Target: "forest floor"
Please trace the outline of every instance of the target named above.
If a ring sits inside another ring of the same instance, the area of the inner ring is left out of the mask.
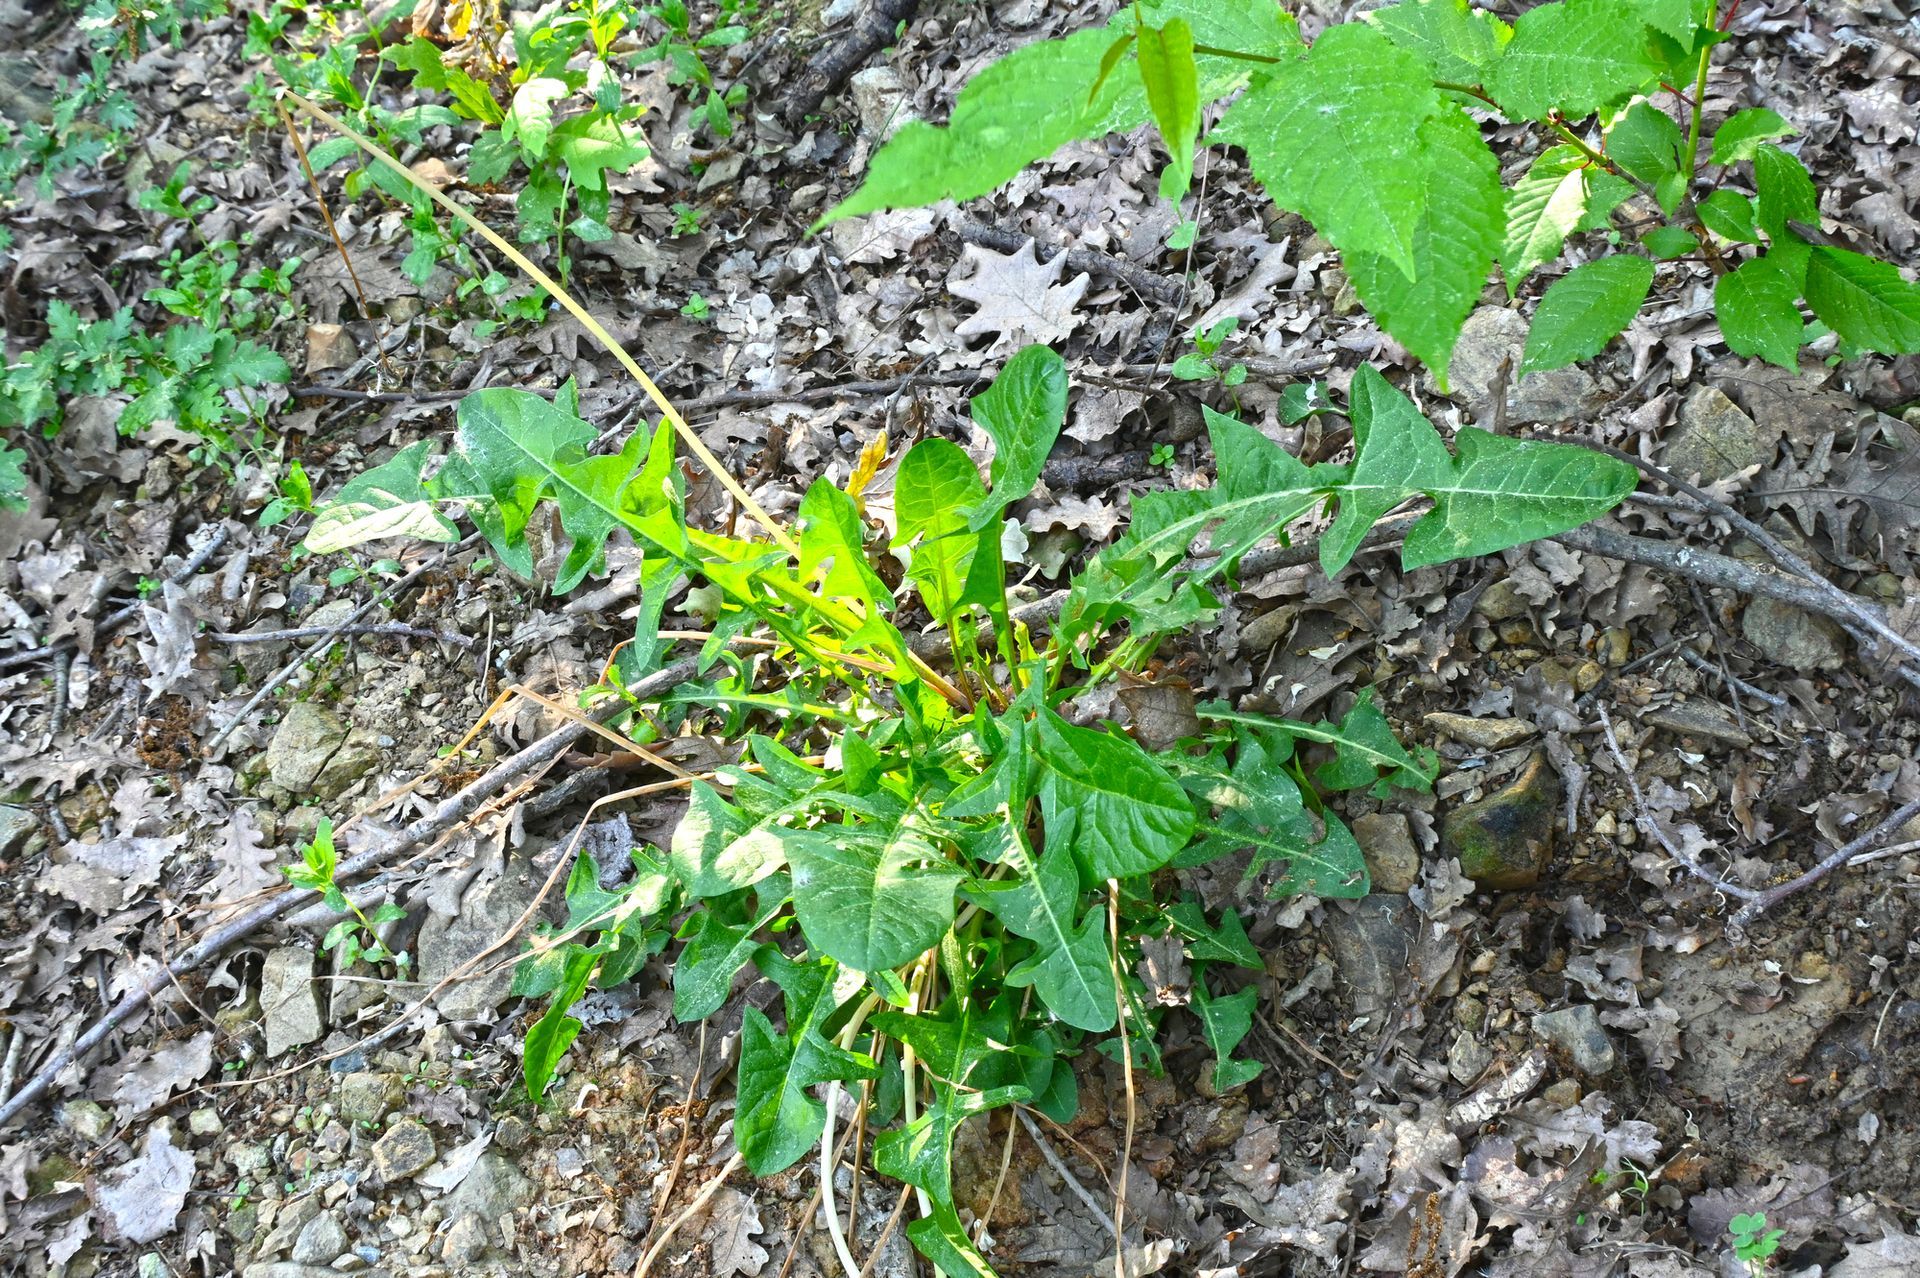
[[[1551,542],[1412,573],[1375,547],[1336,581],[1307,564],[1243,580],[1217,630],[1164,656],[1204,694],[1285,715],[1337,713],[1370,686],[1402,737],[1440,750],[1434,793],[1346,798],[1376,889],[1360,902],[1281,898],[1209,870],[1191,886],[1239,911],[1264,958],[1249,1085],[1217,1095],[1194,1023],[1168,1015],[1164,1077],[1140,1074],[1125,1218],[1134,1273],[1739,1276],[1728,1221],[1752,1211],[1784,1233],[1768,1273],[1877,1278],[1920,1270],[1920,821],[1753,919],[1675,861],[1674,849],[1749,885],[1782,883],[1920,795],[1916,696],[1829,620]],[[364,812],[342,855],[373,846],[563,721],[524,698],[487,724],[472,771],[419,779],[510,684],[570,700],[631,634],[639,568],[616,539],[607,576],[562,599],[507,574],[480,543],[391,543],[390,560],[302,557],[306,519],[260,520],[291,460],[322,496],[410,441],[445,437],[462,390],[579,384],[581,414],[618,441],[642,418],[640,394],[570,317],[505,322],[442,264],[415,283],[403,210],[322,181],[353,271],[344,268],[284,127],[255,108],[246,1],[118,69],[143,123],[114,159],[18,187],[0,302],[10,358],[41,341],[51,300],[96,317],[145,297],[172,254],[232,241],[245,270],[299,256],[284,314],[262,330],[295,374],[267,392],[264,439],[216,460],[178,430],[116,438],[111,410],[73,406],[57,439],[28,441],[31,508],[0,528],[0,1102],[28,1084],[129,991],[274,894],[319,820]],[[1015,348],[1039,340],[1065,354],[1075,387],[1066,436],[1020,519],[1024,584],[1043,593],[1124,524],[1131,491],[1200,484],[1213,467],[1198,406],[1234,412],[1311,459],[1337,455],[1344,433],[1276,416],[1285,388],[1382,363],[1435,419],[1605,444],[1693,473],[1840,584],[1916,624],[1920,365],[1807,357],[1798,376],[1730,355],[1711,319],[1706,272],[1675,271],[1620,344],[1582,368],[1511,379],[1537,284],[1510,303],[1497,286],[1468,325],[1446,396],[1368,319],[1324,241],[1262,200],[1235,154],[1205,153],[1196,247],[1179,252],[1140,137],[1073,144],[987,199],[809,229],[905,112],[940,120],[966,77],[1005,49],[1081,26],[1114,6],[930,2],[815,108],[787,110],[865,5],[757,16],[751,38],[710,54],[717,82],[746,88],[724,138],[658,64],[631,74],[652,158],[612,184],[611,238],[577,245],[571,283],[766,508],[790,514],[815,476],[845,480],[866,444],[944,434],[983,456],[963,406]],[[507,993],[513,946],[488,953],[529,911],[564,912],[548,891],[590,800],[632,776],[606,748],[585,743],[354,893],[399,906],[409,977],[315,954],[332,918],[317,907],[270,921],[160,991],[0,1129],[0,1259],[17,1274],[634,1274],[646,1249],[727,1161],[740,1010],[772,999],[766,981],[703,1026],[676,1023],[664,957],[628,986],[591,996],[548,1103],[524,1100],[519,1044],[540,1007]],[[1905,263],[1920,240],[1920,25],[1893,2],[1745,4],[1707,111],[1767,105],[1793,123],[1832,222]],[[1004,1274],[1114,1273],[1111,1220],[1126,1097],[1110,1057],[1080,1060],[1081,1113],[1065,1130],[975,1122],[956,1150],[958,1193]],[[837,1274],[807,1163],[763,1182],[738,1172],[662,1248],[655,1272],[716,1277]],[[65,9],[0,0],[2,112],[31,120],[86,63]],[[1525,818],[1551,863],[1502,890],[1464,876],[1441,839],[1451,812]],[[891,1183],[841,1172],[855,1253],[886,1278],[913,1273]],[[1753,561],[1758,547],[1718,516],[1630,502],[1608,525]],[[593,812],[584,839],[606,862],[668,839],[685,804],[666,795]],[[1247,367],[1243,385],[1170,377],[1193,332],[1238,319],[1217,359]],[[445,178],[463,163],[455,132],[438,125],[406,159]],[[185,219],[135,202],[188,160]],[[409,634],[339,632],[355,620],[405,624]],[[696,476],[694,507],[724,514],[720,494]],[[1309,0],[1307,27],[1345,11]]]

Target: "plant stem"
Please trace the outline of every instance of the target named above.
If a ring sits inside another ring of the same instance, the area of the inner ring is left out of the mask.
[[[1192,52],[1197,55],[1208,55],[1267,65],[1276,65],[1286,60],[1279,57],[1209,46],[1195,43],[1192,47]]]
[[[1436,80],[1432,83],[1435,88],[1464,94],[1473,97],[1489,104],[1497,106],[1493,99],[1480,87],[1467,84]]]
[[[1688,137],[1681,165],[1681,171],[1690,187],[1694,177],[1704,113],[1704,97],[1709,73],[1712,45],[1703,43],[1698,59]]]

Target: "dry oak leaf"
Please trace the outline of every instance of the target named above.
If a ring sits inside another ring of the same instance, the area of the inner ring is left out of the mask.
[[[709,1273],[715,1278],[729,1278],[734,1274],[755,1274],[768,1262],[769,1254],[765,1248],[752,1241],[752,1236],[763,1231],[756,1203],[746,1195],[730,1188],[722,1188],[709,1209],[705,1240],[709,1250]]]
[[[1066,338],[1082,321],[1073,311],[1089,287],[1090,277],[1084,273],[1063,284],[1060,280],[1065,266],[1065,253],[1058,253],[1044,266],[1036,260],[1034,243],[1031,239],[1011,255],[969,244],[963,247],[964,259],[972,267],[966,278],[948,280],[951,294],[977,304],[979,310],[956,327],[955,334],[963,338],[998,333],[993,350],[1008,349],[1032,343],[1050,344]]]
[[[125,1166],[101,1176],[92,1193],[96,1205],[116,1236],[137,1244],[149,1243],[170,1231],[184,1205],[196,1165],[191,1154],[174,1147],[164,1126],[157,1124],[149,1130],[143,1155]]]

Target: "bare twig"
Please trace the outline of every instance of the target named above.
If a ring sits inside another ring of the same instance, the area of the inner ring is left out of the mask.
[[[1832,583],[1766,529],[1725,502],[1655,464],[1625,451],[1598,444],[1588,445],[1633,465],[1645,474],[1694,500],[1700,507],[1724,519],[1758,545],[1782,569],[1809,584],[1830,603],[1827,615],[1850,620],[1875,634],[1908,661],[1920,664],[1920,645],[1890,626],[1881,610]]]
[[[1121,282],[1142,296],[1170,306],[1180,298],[1180,283],[1142,268],[1108,253],[1078,247],[1066,248],[1066,268],[1071,271],[1098,275]],[[1034,241],[1036,259],[1044,264],[1062,250],[1057,246],[1040,244],[1036,236],[964,219],[954,225],[954,230],[964,242],[1006,253],[1018,252],[1030,240]]]
[[[1033,1140],[1047,1164],[1060,1177],[1071,1193],[1083,1203],[1117,1240],[1120,1236],[1117,1224],[1092,1193],[1088,1191],[1067,1166],[1029,1114],[1024,1106],[1015,1105],[1014,1112]]]
[[[420,564],[391,586],[375,590],[367,601],[336,625],[325,628],[322,636],[287,663],[252,695],[245,704],[202,748],[204,755],[211,757],[218,748],[252,713],[268,696],[307,662],[321,653],[335,640],[390,595],[397,595],[428,571],[436,567],[451,553],[475,541],[481,535],[476,533]]]
[[[104,1043],[116,1028],[149,1005],[154,996],[181,976],[197,968],[276,919],[317,902],[319,893],[289,889],[263,902],[228,923],[203,935],[197,943],[130,991],[77,1040],[48,1059],[17,1093],[0,1106],[0,1128],[45,1093],[60,1073]],[[381,866],[402,850],[431,841],[457,827],[494,796],[548,766],[589,733],[580,722],[567,722],[552,734],[505,759],[456,794],[377,845],[342,862],[336,877],[348,882]],[[664,693],[697,674],[697,658],[686,658],[635,684],[629,693],[642,700]],[[625,703],[615,703],[601,713],[611,716]]]
[[[1806,888],[1870,849],[1873,845],[1902,827],[1920,813],[1920,798],[1903,805],[1868,831],[1824,857],[1809,870],[1793,879],[1752,895],[1730,921],[1730,930],[1740,931],[1780,901]]]
[[[1630,792],[1635,808],[1635,825],[1645,834],[1656,841],[1673,860],[1685,868],[1688,872],[1720,893],[1749,902],[1761,894],[1755,890],[1722,878],[1698,863],[1676,845],[1652,815],[1633,769],[1626,759],[1619,745],[1610,716],[1604,706],[1598,706],[1597,711],[1608,748]]]
[[[844,35],[813,59],[778,110],[789,124],[797,126],[820,107],[825,98],[836,90],[876,52],[894,41],[901,25],[911,20],[919,8],[920,0],[872,0]]]
[[[289,641],[312,638],[333,638],[346,635],[403,637],[433,640],[471,649],[475,641],[467,636],[411,626],[403,623],[370,623],[342,626],[316,626],[257,632],[208,632],[207,637],[214,642],[238,645]]]
[[[229,530],[225,524],[216,526],[206,542],[188,558],[180,570],[167,580],[171,584],[183,584],[202,569],[228,538]],[[49,644],[37,648],[0,656],[0,671],[50,657],[78,646],[74,636],[66,636]],[[94,631],[96,639],[115,632],[140,614],[145,605],[145,601],[134,601],[115,611],[97,625]]]
[[[1854,610],[1832,599],[1835,592],[1864,607],[1868,605],[1821,578],[1819,584],[1688,545],[1633,536],[1590,524],[1552,538],[1567,546],[1658,569],[1708,585],[1775,599],[1812,613],[1828,616],[1856,630]],[[1920,667],[1901,665],[1895,668],[1904,679],[1920,687]]]
[[[1682,645],[1678,653],[1687,663],[1703,673],[1719,676],[1733,689],[1740,693],[1760,700],[1777,710],[1786,710],[1789,705],[1788,700],[1759,688],[1731,674],[1723,660],[1717,663],[1710,662],[1691,647]],[[1739,705],[1737,698],[1733,698],[1735,705]]]

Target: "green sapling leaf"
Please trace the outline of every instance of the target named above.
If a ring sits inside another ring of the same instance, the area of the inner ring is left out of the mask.
[[[1520,372],[1524,374],[1560,367],[1595,355],[1630,323],[1644,301],[1655,274],[1651,260],[1633,255],[1614,255],[1579,266],[1549,288],[1541,300],[1526,341]]]

